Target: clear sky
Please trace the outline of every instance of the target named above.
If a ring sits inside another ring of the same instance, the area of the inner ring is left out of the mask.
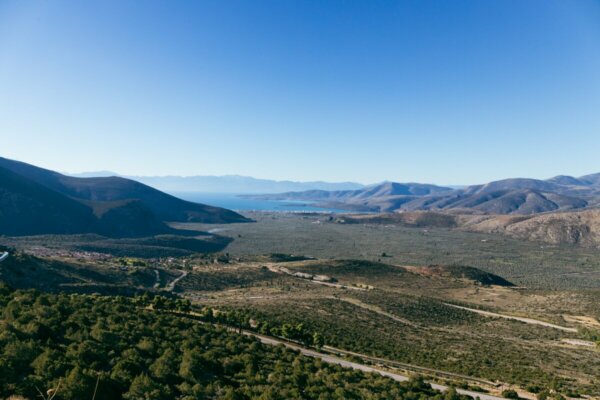
[[[430,182],[442,184],[470,184],[517,176],[545,178],[558,174],[581,175],[600,171],[600,1],[571,0],[387,1],[232,1],[124,1],[45,1],[5,0],[0,2],[0,155],[63,171],[110,170],[133,175],[205,175],[237,174],[278,179],[374,182],[385,180]]]

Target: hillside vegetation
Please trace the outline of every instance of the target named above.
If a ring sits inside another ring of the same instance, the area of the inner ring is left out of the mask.
[[[139,400],[186,399],[375,399],[467,399],[455,394],[441,395],[421,380],[399,383],[387,378],[333,366],[280,347],[267,347],[256,340],[180,317],[143,308],[153,303],[154,307],[182,309],[190,305],[184,301],[167,302],[163,299],[143,297],[134,298],[43,294],[33,291],[13,291],[5,286],[0,286],[0,355],[0,398],[21,394],[28,399],[38,398],[40,392],[46,392],[58,399]]]

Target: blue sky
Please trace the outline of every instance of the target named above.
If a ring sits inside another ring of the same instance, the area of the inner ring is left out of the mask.
[[[545,178],[558,174],[580,175],[600,171],[600,2],[583,0],[377,1],[43,1],[9,0],[0,1],[0,155],[63,171],[111,170],[132,175],[205,175],[238,174],[277,179],[377,182],[383,180],[432,182],[442,184],[471,184],[515,176]]]

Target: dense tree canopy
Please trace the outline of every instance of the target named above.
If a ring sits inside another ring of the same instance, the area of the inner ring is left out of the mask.
[[[57,391],[55,399],[93,399],[101,400],[132,399],[262,399],[458,399],[462,397],[451,392],[444,394],[434,391],[422,380],[401,383],[376,375],[345,369],[303,356],[282,347],[269,347],[253,339],[178,316],[150,311],[140,307],[140,299],[83,295],[45,294],[35,291],[15,291],[0,285],[0,398],[18,394],[30,399],[39,398],[39,393]],[[187,308],[186,303],[179,303],[177,307]]]

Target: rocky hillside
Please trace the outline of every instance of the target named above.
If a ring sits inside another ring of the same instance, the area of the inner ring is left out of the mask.
[[[600,247],[600,209],[571,212],[552,213],[525,217],[503,216],[488,218],[481,221],[472,221],[465,224],[462,228],[470,231],[505,234],[513,237],[555,244],[567,244]]]

